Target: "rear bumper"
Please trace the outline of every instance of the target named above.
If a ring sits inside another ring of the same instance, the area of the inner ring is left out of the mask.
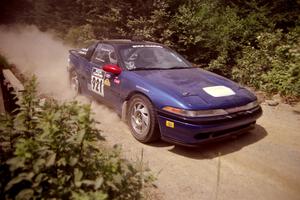
[[[219,140],[225,139],[232,136],[241,134],[249,130],[253,129],[256,121],[262,114],[262,110],[260,106],[259,106],[251,110],[235,113],[225,116],[218,117],[200,118],[180,118],[176,116],[172,116],[165,113],[159,112],[158,115],[158,120],[162,139],[166,141],[186,146],[196,146],[201,144]],[[174,124],[173,128],[169,126],[170,122]]]

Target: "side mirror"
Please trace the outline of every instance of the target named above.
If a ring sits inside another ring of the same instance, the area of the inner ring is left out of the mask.
[[[118,65],[112,64],[107,64],[103,66],[103,70],[106,72],[109,72],[115,75],[119,75],[120,74],[122,70],[121,69]]]

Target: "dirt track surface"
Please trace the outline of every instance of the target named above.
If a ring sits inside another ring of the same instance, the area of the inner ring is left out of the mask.
[[[202,146],[198,148],[185,148],[162,142],[146,145],[140,143],[133,138],[128,128],[113,111],[92,101],[92,106],[97,120],[102,122],[99,126],[110,145],[121,144],[124,152],[124,156],[130,159],[135,159],[140,156],[143,148],[144,158],[158,179],[156,182],[158,195],[152,199],[158,198],[169,200],[230,199],[269,200],[295,200],[300,199],[300,115],[293,113],[290,106],[283,104],[276,107],[263,106],[264,114],[258,121],[255,129],[248,133],[237,138],[220,143]],[[40,84],[38,90],[59,99],[66,99],[70,98],[69,88],[66,83],[67,77],[66,69],[68,52],[68,48],[47,33],[42,33],[34,27],[24,27],[14,28],[0,27],[0,51],[18,66],[20,70],[26,73],[30,72],[36,74]],[[217,181],[218,164],[220,164],[219,184]],[[83,97],[76,97],[81,101],[91,103]]]
[[[103,123],[100,126],[108,142],[112,144],[122,144],[125,155],[130,158],[134,158],[138,157],[143,149],[144,153],[144,157],[153,171],[158,174],[158,179],[157,184],[163,199],[216,199],[216,193],[218,196],[217,199],[277,199],[300,199],[300,115],[295,114],[288,105],[282,104],[276,107],[271,107],[263,105],[264,114],[258,121],[255,129],[244,135],[228,141],[214,144],[207,145],[197,148],[188,148],[177,146],[162,142],[155,143],[151,145],[143,145],[136,141],[131,135],[126,125],[118,123],[116,127],[111,120],[118,120],[117,116],[113,119],[113,113],[111,116],[103,115],[101,109],[108,109],[94,104],[97,119]],[[220,159],[220,179],[219,183],[218,194],[217,193],[217,171],[219,159]],[[219,153],[222,155],[218,158]]]

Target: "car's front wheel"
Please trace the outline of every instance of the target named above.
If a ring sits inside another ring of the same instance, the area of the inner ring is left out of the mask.
[[[127,115],[127,121],[130,128],[133,136],[139,141],[143,143],[147,143],[152,142],[158,139],[159,139],[160,135],[156,118],[156,114],[151,102],[144,96],[142,95],[135,95],[130,99]]]

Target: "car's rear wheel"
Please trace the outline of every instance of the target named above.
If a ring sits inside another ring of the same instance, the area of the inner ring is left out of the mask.
[[[154,109],[151,102],[144,96],[142,95],[135,95],[130,99],[127,115],[127,121],[130,128],[133,136],[139,141],[143,143],[147,143],[155,141],[159,139],[160,135],[157,122],[155,110]]]
[[[78,77],[78,75],[75,70],[72,70],[70,73],[70,86],[72,90],[76,95],[79,94],[80,94],[80,85]]]

